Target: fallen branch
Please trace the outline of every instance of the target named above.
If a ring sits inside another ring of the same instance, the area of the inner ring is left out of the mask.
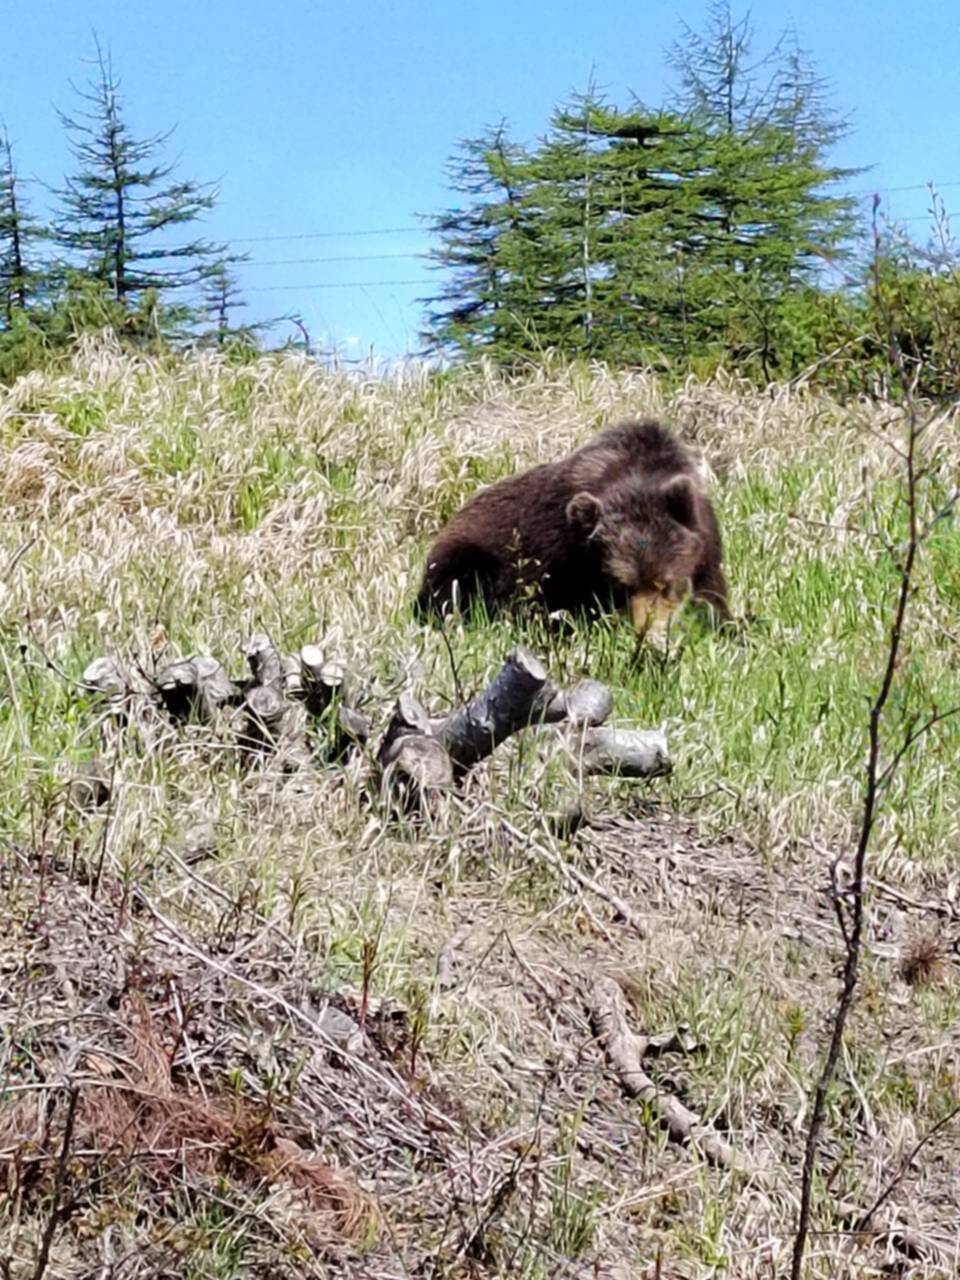
[[[637,932],[639,937],[647,937],[646,925],[621,897],[558,856],[542,845],[531,840],[501,815],[499,820],[506,831],[531,854],[544,862],[580,888],[586,889],[611,905],[622,920]]]
[[[625,998],[620,986],[611,978],[601,977],[595,983],[589,995],[589,1011],[594,1031],[602,1045],[608,1062],[618,1076],[625,1092],[656,1109],[671,1139],[677,1143],[694,1143],[712,1164],[753,1174],[757,1172],[738,1152],[673,1095],[663,1092],[643,1069],[642,1062],[650,1048],[650,1041],[634,1033],[629,1026]]]

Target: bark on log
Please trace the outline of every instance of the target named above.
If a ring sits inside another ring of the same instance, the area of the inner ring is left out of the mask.
[[[362,746],[368,741],[372,733],[372,724],[368,717],[354,709],[341,704],[337,710],[337,729],[336,748],[338,752],[343,753],[352,746]]]
[[[419,734],[407,734],[395,739],[381,760],[383,788],[396,799],[400,799],[406,808],[421,812],[434,807],[439,799],[451,790],[454,780],[453,764],[445,749],[435,738]]]
[[[81,677],[81,682],[89,691],[102,695],[110,711],[117,715],[124,715],[126,710],[126,702],[132,691],[132,682],[130,676],[123,666],[113,657],[105,656],[93,660],[84,670]]]
[[[756,1172],[738,1152],[673,1095],[663,1092],[643,1069],[642,1060],[648,1049],[648,1041],[634,1033],[629,1026],[625,997],[619,985],[612,978],[604,977],[597,980],[589,994],[589,1010],[594,1031],[601,1043],[608,1062],[616,1073],[625,1092],[651,1106],[657,1111],[672,1140],[679,1143],[693,1142],[701,1149],[708,1160],[717,1165],[752,1173]]]
[[[488,687],[451,715],[439,727],[435,734],[450,756],[457,776],[463,774],[488,755],[505,739],[530,723],[534,706],[547,681],[546,672],[540,662],[527,650],[519,648],[510,654],[503,666]]]
[[[202,722],[210,721],[220,708],[236,701],[240,691],[227,676],[219,662],[211,657],[203,655],[170,664],[159,672],[155,681],[157,691],[169,715],[176,720],[185,720],[193,716]]]
[[[285,672],[286,691],[289,696],[303,702],[308,712],[314,716],[321,716],[338,696],[341,704],[349,702],[352,694],[352,682],[344,665],[338,661],[325,659],[322,651],[317,645],[309,644],[302,647],[297,657],[288,659],[290,666]]]
[[[248,691],[243,704],[243,715],[239,736],[240,747],[247,752],[262,753],[276,748],[280,740],[287,706],[280,691],[274,684],[263,686],[256,686]]]
[[[281,654],[281,683],[284,694],[289,699],[303,702],[303,686],[301,668],[299,657],[291,654]]]
[[[390,762],[387,758],[399,739],[410,735],[431,736],[431,721],[426,711],[409,692],[404,692],[400,696],[385,730],[377,752],[378,763],[383,767]]]
[[[548,682],[535,702],[531,719],[535,723],[550,724],[564,722],[577,726],[600,726],[607,720],[613,709],[613,697],[607,686],[593,679],[586,679],[568,691],[558,689]]]
[[[256,686],[278,685],[282,683],[283,665],[280,653],[268,635],[264,633],[256,633],[246,645],[246,655]]]
[[[440,794],[450,789],[453,783],[453,764],[443,744],[430,733],[431,723],[427,712],[410,693],[404,692],[400,697],[378,747],[377,761],[382,773],[383,791],[392,791],[407,809],[423,808],[433,803]]]
[[[633,730],[603,726],[585,729],[580,733],[569,736],[568,742],[578,764],[585,775],[615,776],[633,778],[646,778],[669,774],[672,769],[666,737],[662,730]]]
[[[248,689],[243,701],[241,725],[238,738],[241,751],[249,757],[274,752],[283,768],[289,770],[300,768],[309,762],[309,752],[305,732],[305,717],[303,709],[285,698],[286,677],[292,667],[265,633],[257,633],[247,644],[246,655],[254,680],[254,686]]]

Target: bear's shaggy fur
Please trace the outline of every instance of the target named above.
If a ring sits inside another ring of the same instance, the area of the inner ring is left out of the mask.
[[[683,444],[656,421],[641,421],[610,428],[567,457],[503,480],[476,494],[451,518],[431,549],[416,605],[420,614],[443,613],[457,602],[464,610],[480,599],[490,611],[517,597],[537,598],[547,609],[594,613],[603,608],[628,608],[637,631],[644,632],[655,618],[671,612],[687,594],[710,605],[721,620],[729,618],[719,527],[693,458]]]

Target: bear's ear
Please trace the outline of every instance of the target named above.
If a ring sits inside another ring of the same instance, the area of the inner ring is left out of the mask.
[[[680,475],[668,482],[661,490],[664,500],[667,514],[675,521],[686,528],[693,530],[697,530],[696,493],[694,487],[688,476]]]
[[[603,513],[603,505],[601,500],[588,492],[579,492],[568,502],[566,509],[566,517],[569,524],[584,541],[591,537],[595,532]]]

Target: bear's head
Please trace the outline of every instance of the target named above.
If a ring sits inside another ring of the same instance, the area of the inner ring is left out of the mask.
[[[566,517],[577,540],[598,547],[605,577],[628,596],[633,627],[643,635],[655,621],[669,617],[684,598],[704,549],[697,492],[689,476],[681,475],[657,486],[628,479],[604,491],[602,498],[586,491],[576,494],[567,504]]]

